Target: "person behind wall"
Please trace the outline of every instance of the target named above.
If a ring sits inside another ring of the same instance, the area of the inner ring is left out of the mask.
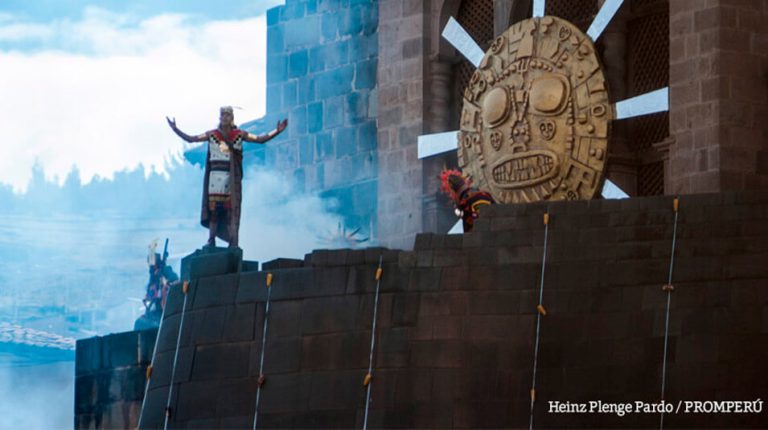
[[[495,204],[495,201],[490,193],[473,188],[471,180],[457,170],[445,169],[441,172],[440,178],[442,191],[448,195],[455,207],[455,212],[458,217],[462,219],[463,231],[467,232],[471,231],[474,225],[474,220],[479,217],[481,208],[486,205]]]
[[[166,117],[168,124],[177,135],[188,142],[208,142],[208,149],[205,167],[203,195],[201,213],[201,224],[209,229],[209,237],[206,246],[214,248],[216,236],[228,243],[230,248],[238,247],[238,237],[241,209],[241,201],[243,142],[265,143],[280,134],[287,127],[287,119],[278,122],[276,128],[264,135],[255,135],[240,129],[234,123],[233,107],[228,106],[220,108],[220,120],[218,128],[195,136],[186,134],[177,127],[175,119]]]
[[[159,326],[171,283],[175,282],[179,279],[177,274],[173,270],[167,263],[168,254],[167,250],[168,242],[166,238],[163,254],[157,253],[157,240],[152,241],[149,245],[149,249],[147,260],[149,278],[146,288],[146,293],[143,303],[145,307],[145,312],[134,322],[134,330],[143,330]]]
[[[173,270],[167,263],[168,254],[167,249],[168,241],[166,238],[165,247],[162,255],[156,252],[157,242],[153,241],[150,245],[147,260],[149,276],[144,302],[147,314],[156,313],[161,313],[166,301],[169,284],[179,279],[177,274]]]

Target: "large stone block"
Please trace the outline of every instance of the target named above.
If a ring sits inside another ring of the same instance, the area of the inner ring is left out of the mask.
[[[358,149],[360,152],[367,151],[374,151],[376,148],[378,143],[377,136],[376,120],[371,120],[363,122],[358,128],[358,137],[357,135]]]
[[[323,46],[323,53],[324,51],[326,69],[332,69],[350,63],[349,50],[349,40],[343,40],[341,41],[333,42]]]
[[[343,128],[338,128],[334,129],[334,138],[336,150],[336,157],[340,158],[353,155],[357,152],[356,127],[347,127]],[[352,176],[355,172],[347,172],[347,177]]]
[[[341,36],[356,35],[362,32],[365,18],[367,18],[367,14],[362,7],[354,7],[349,9],[348,9],[339,14],[339,35]]]
[[[306,182],[306,172],[305,170],[311,162],[312,154],[311,155],[312,149],[309,136],[302,136],[299,140],[298,147],[299,145],[299,160],[301,168],[295,169],[292,175],[292,186],[296,191],[301,193],[305,192]]]
[[[293,412],[294,414],[305,410],[310,394],[309,388],[311,383],[311,374],[307,373],[305,374],[288,374],[268,375],[268,379],[262,389],[261,400],[260,413],[269,414],[274,414],[284,412]]]
[[[242,274],[239,282],[239,286],[236,298],[236,303],[262,302],[266,301],[267,295],[266,281],[267,271],[261,272],[251,272]]]
[[[280,12],[282,8],[283,7],[274,7],[269,9],[268,9],[266,14],[267,16],[267,26],[270,27],[276,25],[280,20]]]
[[[345,96],[341,96],[328,98],[323,101],[323,112],[324,126],[326,130],[343,124],[344,106]],[[333,154],[333,150],[329,151],[322,151],[323,154]]]
[[[302,342],[300,337],[283,337],[273,336],[269,331],[264,356],[264,375],[298,372],[301,366],[301,352]]]
[[[181,268],[181,279],[186,280],[192,280],[207,276],[213,276],[239,272],[242,260],[242,250],[238,248],[229,249],[227,248],[212,248],[214,249],[198,250],[182,259]]]
[[[182,328],[182,344],[187,345],[212,343],[216,343],[220,342],[224,334],[223,329],[228,307],[214,307],[203,310],[192,312],[187,317]]]
[[[345,124],[350,125],[358,124],[369,118],[368,110],[369,102],[369,93],[361,91],[354,91],[346,95],[345,112]]]
[[[323,107],[321,102],[315,102],[307,106],[307,111],[308,133],[315,133],[323,129]]]
[[[291,31],[285,32],[284,36],[286,48],[290,49],[292,48],[310,46],[316,44],[320,37],[320,15],[311,15],[300,19],[292,20],[289,24],[291,27]]]
[[[299,19],[305,16],[306,12],[306,2],[302,1],[292,1],[294,2],[288,1],[281,9],[280,17],[282,21],[291,21]]]
[[[181,382],[186,382],[190,380],[191,373],[194,356],[194,347],[183,347],[179,349],[175,372],[173,368],[173,362],[176,355],[175,349],[162,352],[158,351],[153,364],[152,376],[148,382],[150,391],[163,388],[167,391],[172,377],[175,384]]]
[[[354,75],[354,66],[350,65],[345,65],[316,74],[315,82],[316,84],[316,94],[319,99],[324,99],[345,94],[351,91],[351,85]]]
[[[139,332],[138,347],[138,363],[145,365],[151,362],[158,333],[158,329],[149,329],[147,330],[143,330]]]
[[[306,75],[308,71],[309,65],[309,55],[307,49],[297,51],[293,52],[289,55],[288,66],[288,78],[294,78]]]
[[[196,310],[210,307],[232,305],[235,301],[239,286],[240,274],[228,274],[230,275],[212,276],[199,278],[195,286],[194,301],[188,305],[188,310]]]
[[[377,84],[377,67],[378,63],[377,59],[371,59],[356,63],[355,68],[355,89],[357,90],[374,88]]]
[[[250,347],[249,343],[242,342],[240,343],[209,345],[203,345],[196,347],[193,367],[192,368],[192,379],[195,381],[209,380],[219,380],[233,378],[243,378],[248,376],[249,372]]]
[[[255,318],[257,315],[255,304],[244,304],[227,307],[223,327],[223,334],[222,339],[226,342],[251,341],[255,339]]]
[[[270,55],[273,54],[279,54],[284,52],[285,46],[283,34],[284,30],[284,26],[280,25],[274,25],[272,26],[268,26],[267,31],[267,51]]]
[[[418,268],[411,271],[411,278],[410,276],[408,291],[436,291],[440,289],[440,285],[439,283],[441,275],[441,268]]]
[[[328,297],[309,299],[304,300],[302,304],[301,317],[301,330],[302,334],[316,334],[337,332],[354,330],[357,325],[357,319],[359,298],[354,296],[344,296],[342,297]]]
[[[357,61],[370,58],[377,57],[378,51],[378,37],[375,35],[366,35],[360,36],[350,39],[349,53],[351,61]]]
[[[106,336],[101,339],[103,343],[102,352],[102,365],[106,368],[113,368],[133,365],[137,365],[139,361],[138,351],[139,341],[139,332],[125,332]]]
[[[269,85],[268,84],[266,97],[267,101],[267,109],[270,111],[281,111],[283,104],[283,89],[281,85],[277,84]]]
[[[325,13],[321,15],[321,28],[323,39],[326,42],[337,40],[338,36],[339,17],[334,9],[334,13]]]
[[[268,328],[269,332],[268,337],[289,337],[300,336],[304,318],[304,314],[302,310],[304,301],[294,300],[288,300],[286,301],[276,301],[271,303]]]
[[[311,268],[296,268],[273,271],[273,281],[272,300],[282,300],[292,298],[301,298],[322,295],[323,291],[317,283],[315,271]]]
[[[288,60],[287,55],[280,53],[272,54],[267,56],[267,83],[273,84],[287,80]]]
[[[355,406],[364,400],[364,390],[362,384],[363,377],[365,376],[365,370],[361,369],[356,371],[317,372],[312,375],[310,391],[309,408],[314,411],[329,410],[337,410],[354,411]],[[351,418],[354,419],[354,412],[351,412]],[[355,424],[352,420],[349,425]]]
[[[316,82],[313,76],[306,76],[298,78],[298,97],[297,104],[305,104],[313,102],[319,99],[316,94]],[[281,138],[279,136],[275,139],[279,140]]]
[[[205,381],[196,381],[180,385],[177,390],[177,399],[176,407],[171,410],[171,423],[181,423],[187,421],[202,419],[212,419],[216,418],[216,414],[217,400],[219,396],[219,389],[220,381],[216,380],[209,380]]]
[[[355,331],[350,333],[337,333],[302,337],[303,341],[301,349],[301,369],[305,371],[351,369],[364,368],[368,365],[370,347],[370,331]]]
[[[288,128],[289,136],[296,137],[307,133],[307,109],[305,105],[300,105],[292,109],[289,114],[289,124]]]
[[[75,369],[76,375],[84,375],[94,373],[102,367],[102,350],[102,338],[98,337],[94,337],[90,338],[76,340],[76,365]]]

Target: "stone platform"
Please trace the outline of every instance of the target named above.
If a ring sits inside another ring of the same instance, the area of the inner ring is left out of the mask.
[[[672,197],[624,199],[495,206],[484,211],[473,232],[462,235],[419,234],[413,252],[382,249],[315,251],[302,260],[283,259],[264,264],[261,271],[244,271],[238,252],[197,253],[183,260],[182,277],[190,282],[171,401],[170,428],[252,428],[267,291],[267,272],[273,277],[258,428],[362,428],[366,393],[363,381],[367,371],[377,262],[383,262],[369,428],[528,428],[530,416],[530,395],[544,239],[543,214],[549,212],[547,260],[544,270],[543,304],[547,313],[541,323],[534,417],[536,428],[643,428],[659,426],[659,414],[550,414],[548,401],[658,402],[660,398],[667,294],[661,290],[669,274],[674,215]],[[680,200],[670,317],[666,399],[676,405],[679,400],[766,400],[768,348],[768,192],[683,196]],[[171,371],[182,314],[183,292],[172,289],[159,338],[141,428],[162,428]],[[670,414],[664,419],[667,428],[709,428],[762,427],[768,420],[768,411],[760,414]]]

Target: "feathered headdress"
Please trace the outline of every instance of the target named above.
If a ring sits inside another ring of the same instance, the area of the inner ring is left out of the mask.
[[[471,185],[471,180],[459,171],[454,169],[443,169],[440,175],[441,187],[441,191],[449,195],[452,200],[457,201],[459,200],[459,196],[462,190],[463,190]]]

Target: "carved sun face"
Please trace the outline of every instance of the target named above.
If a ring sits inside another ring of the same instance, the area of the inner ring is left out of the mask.
[[[511,203],[561,199],[590,199],[601,189],[608,150],[610,123],[614,116],[606,88],[604,75],[592,41],[575,26],[560,18],[547,16],[522,21],[512,26],[494,41],[472,77],[464,95],[459,146],[459,164],[479,188],[488,190],[501,202]]]

